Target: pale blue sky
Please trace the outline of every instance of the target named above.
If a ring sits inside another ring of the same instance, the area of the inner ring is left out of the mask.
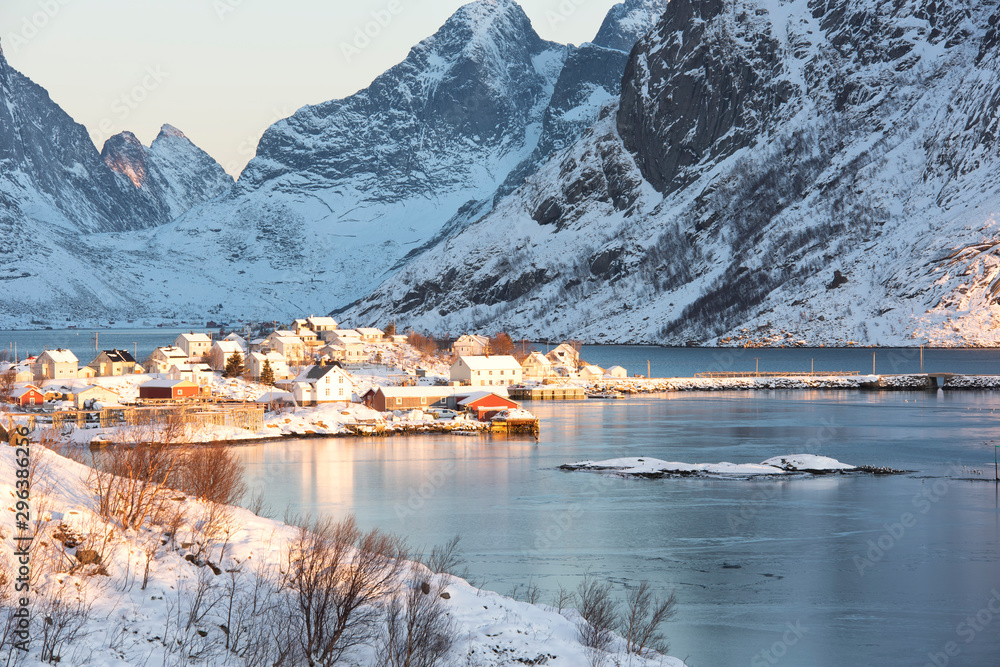
[[[464,1],[442,0],[158,0],[1,0],[0,5],[0,43],[10,64],[48,90],[54,100],[88,129],[99,149],[106,137],[128,128],[148,145],[164,122],[179,128],[235,175],[253,155],[258,139],[267,126],[304,105],[344,97],[364,87],[381,73],[404,58],[411,46],[435,32]],[[542,38],[576,44],[592,40],[613,0],[523,0],[522,5]],[[367,47],[352,52],[358,29],[376,34]]]

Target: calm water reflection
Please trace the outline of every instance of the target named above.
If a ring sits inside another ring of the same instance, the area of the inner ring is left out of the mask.
[[[797,622],[806,634],[788,652],[784,665],[922,665],[949,641],[958,642],[962,653],[949,664],[993,665],[1000,653],[1000,615],[969,644],[955,632],[959,622],[983,609],[1000,583],[1000,518],[996,486],[962,470],[962,466],[981,468],[992,481],[994,452],[982,442],[995,438],[1000,396],[990,393],[870,393],[817,391],[663,395],[621,401],[529,404],[544,421],[540,441],[438,436],[380,439],[303,440],[238,448],[279,515],[287,504],[297,510],[341,516],[353,511],[365,527],[377,526],[407,536],[412,545],[430,547],[460,533],[473,579],[501,592],[531,580],[550,592],[560,584],[573,588],[587,570],[622,585],[646,578],[679,594],[681,611],[669,630],[673,654],[687,658],[692,667],[749,664]],[[758,462],[773,455],[805,451],[828,455],[850,463],[886,465],[918,472],[896,477],[829,477],[783,481],[626,480],[555,470],[563,462],[619,456],[647,456],[687,462]],[[894,526],[907,512],[914,518],[901,532]]]

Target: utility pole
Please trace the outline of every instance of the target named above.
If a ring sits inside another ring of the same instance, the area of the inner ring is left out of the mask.
[[[811,375],[814,374],[814,360],[815,359],[811,358],[811,368],[810,373]]]
[[[755,357],[755,376],[759,376],[759,357]]]
[[[877,374],[876,373],[875,366],[875,362],[876,354],[874,351],[873,354],[872,374],[873,375]]]
[[[923,351],[924,353],[923,345],[921,345],[920,348],[920,372],[923,373],[924,371],[924,362]]]
[[[647,359],[647,379],[651,378],[650,364],[650,360]]]

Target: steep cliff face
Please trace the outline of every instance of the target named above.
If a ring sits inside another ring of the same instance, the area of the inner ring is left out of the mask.
[[[107,139],[100,155],[108,167],[128,180],[150,204],[169,220],[178,217],[195,206],[226,193],[232,188],[234,181],[215,160],[194,145],[180,130],[166,124],[147,149],[131,132],[124,132]]]
[[[758,13],[755,8],[721,0],[672,0],[656,29],[644,37],[633,53],[626,68],[618,116],[618,130],[627,147],[635,156],[646,179],[662,192],[671,192],[692,182],[699,175],[699,166],[725,157],[757,141],[773,129],[781,117],[783,105],[795,94],[795,87],[784,78],[783,58],[766,13]]]
[[[520,336],[572,335],[586,340],[664,342],[765,340],[773,342],[850,343],[995,343],[1000,340],[1000,240],[995,231],[1000,186],[990,175],[998,166],[995,112],[999,85],[995,3],[946,2],[749,1],[674,0],[657,26],[630,52],[620,107],[543,167],[484,219],[446,240],[343,315],[424,327],[507,329]]]
[[[152,226],[166,222],[155,209],[128,190],[102,162],[85,128],[71,119],[49,96],[46,91],[9,66],[0,51],[0,165],[0,185],[12,200],[20,201],[22,215],[33,205],[52,207],[51,222],[56,220],[67,231],[118,231]]]

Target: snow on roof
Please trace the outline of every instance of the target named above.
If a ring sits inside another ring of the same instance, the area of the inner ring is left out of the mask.
[[[125,350],[115,349],[101,351],[112,362],[116,362],[135,363],[135,359],[133,358],[132,354]]]
[[[385,335],[381,329],[369,327],[360,327],[355,330],[365,336],[380,336]]]
[[[288,330],[276,330],[269,334],[268,338],[291,337],[296,338],[296,334],[292,331]]]
[[[590,364],[585,365],[581,371],[585,371],[592,374],[604,374],[604,370],[597,366]]]
[[[455,343],[464,343],[473,342],[481,345],[485,345],[489,343],[489,339],[487,337],[475,334],[465,334],[456,339]]]
[[[552,363],[547,357],[538,351],[534,351],[529,354],[525,361],[522,365],[526,364],[530,361],[536,364],[543,365],[551,365]]]
[[[78,363],[78,358],[70,350],[60,349],[54,350],[46,350],[38,357],[40,359],[46,356],[56,363]]]
[[[213,345],[213,348],[217,348],[226,354],[241,352],[242,354],[242,348],[235,340],[225,340],[216,341]]]
[[[608,372],[617,371],[615,370],[625,371],[626,369],[618,364],[607,369]]]
[[[26,386],[15,389],[11,392],[10,396],[13,398],[19,398],[25,394],[34,391],[38,393],[43,393],[38,388],[32,385],[26,385]]]
[[[85,393],[89,392],[93,390],[98,390],[111,393],[117,396],[118,392],[108,388],[102,386],[94,385],[90,385],[81,389],[75,390],[73,393],[78,396]]]
[[[186,334],[181,334],[177,339],[181,339],[191,342],[211,342],[211,338],[207,334],[201,333],[188,333]]]
[[[293,335],[294,336],[278,336],[273,339],[273,342],[277,342],[279,341],[283,344],[287,345],[294,344],[301,344],[302,340],[298,337]]]
[[[154,349],[154,352],[159,352],[163,356],[170,358],[178,357],[186,359],[188,355],[181,348],[174,346],[167,346]]]
[[[140,389],[144,387],[151,388],[171,388],[181,384],[191,385],[194,384],[186,380],[155,379],[154,379],[145,382],[139,385]]]
[[[521,370],[521,366],[514,357],[507,355],[485,356],[464,356],[463,354],[455,364],[464,362],[471,370]]]
[[[332,327],[336,329],[337,323],[332,317],[311,317],[306,318],[309,324],[314,327]]]
[[[359,338],[361,335],[358,330],[352,329],[339,329],[334,332],[337,337],[343,338]]]

